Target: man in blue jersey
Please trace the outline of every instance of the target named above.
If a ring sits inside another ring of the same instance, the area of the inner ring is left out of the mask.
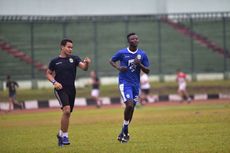
[[[117,138],[121,143],[128,142],[129,138],[128,127],[132,119],[134,108],[138,100],[140,85],[140,72],[142,71],[147,74],[149,73],[149,63],[148,58],[145,52],[140,49],[137,48],[139,41],[138,37],[135,33],[131,33],[127,35],[127,40],[129,44],[130,45],[126,48],[120,50],[111,58],[110,63],[113,67],[119,71],[119,88],[123,99],[125,104],[124,116],[124,120],[121,132]]]
[[[61,42],[60,47],[61,45],[61,50],[59,56],[52,59],[50,63],[47,71],[46,74],[47,79],[53,84],[54,88],[54,93],[58,100],[61,106],[63,113],[62,112],[61,122],[61,126],[57,136],[58,140],[58,144],[59,146],[68,145],[70,144],[68,137],[68,135],[69,119],[74,106],[75,97],[76,91],[74,83],[75,82],[77,67],[85,71],[87,71],[91,60],[87,57],[83,60],[82,60],[77,56],[72,55],[73,45],[73,44],[72,40],[68,39],[63,39]]]

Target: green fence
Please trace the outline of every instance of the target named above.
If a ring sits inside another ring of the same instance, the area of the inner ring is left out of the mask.
[[[90,69],[96,69],[100,76],[116,76],[117,72],[110,66],[108,62],[112,55],[118,50],[127,46],[126,38],[126,34],[130,32],[136,32],[140,39],[139,47],[147,52],[151,65],[151,74],[155,75],[174,74],[176,69],[180,68],[184,71],[191,74],[202,73],[225,73],[230,72],[230,58],[228,58],[230,46],[230,12],[221,12],[219,13],[204,13],[182,14],[149,15],[143,16],[96,16],[92,17],[67,16],[52,17],[34,16],[0,16],[0,38],[8,42],[15,47],[28,54],[35,60],[47,65],[52,58],[58,55],[60,51],[59,46],[60,40],[67,37],[74,41],[74,53],[82,58],[86,56],[92,58],[93,63]],[[0,79],[3,80],[6,74],[11,74],[16,79],[45,79],[44,74],[38,71],[32,66],[12,57],[4,52],[0,51]],[[162,20],[165,17],[177,23],[184,25],[189,29],[205,37],[209,40],[215,43],[225,50],[224,54],[215,51],[198,42],[190,37],[186,36]],[[78,76],[82,77],[89,76],[88,72],[78,71]]]

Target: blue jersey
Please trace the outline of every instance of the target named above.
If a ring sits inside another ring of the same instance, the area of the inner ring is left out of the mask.
[[[120,72],[119,75],[119,84],[131,84],[136,86],[140,86],[140,71],[141,69],[139,65],[134,64],[134,60],[137,56],[145,67],[149,67],[149,63],[148,58],[145,52],[139,49],[138,49],[134,52],[130,51],[129,48],[125,48],[121,50],[119,50],[114,56],[113,55],[111,60],[114,62],[120,61],[120,66],[124,66],[128,68],[129,69],[125,72]]]
[[[77,67],[79,63],[82,60],[77,56],[75,56],[71,55],[71,56],[63,58],[61,57],[57,57],[50,61],[49,68],[51,71],[55,71],[55,80],[60,83],[61,83],[63,87],[74,87],[75,77],[76,79],[76,73]]]

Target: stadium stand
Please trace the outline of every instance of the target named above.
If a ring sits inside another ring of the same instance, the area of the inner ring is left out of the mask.
[[[10,45],[9,43],[5,41],[0,39],[0,47],[1,51],[4,51],[9,54],[16,58],[17,58],[28,64],[34,65],[34,67],[40,71],[44,71],[43,72],[46,70],[47,66],[39,62],[34,60],[28,55],[22,51],[19,50]]]
[[[2,80],[7,73],[13,71],[17,68],[24,67],[17,75],[16,78],[22,80],[31,79],[33,74],[35,79],[45,79],[44,74],[38,69],[49,63],[50,59],[58,55],[59,51],[59,44],[61,39],[65,37],[71,38],[74,42],[74,53],[83,58],[87,56],[91,58],[93,63],[90,69],[96,69],[101,77],[106,76],[116,76],[117,72],[112,69],[108,62],[115,51],[127,46],[125,37],[128,32],[136,32],[140,38],[140,46],[148,55],[151,65],[151,74],[158,75],[175,74],[176,69],[181,68],[187,73],[221,73],[230,71],[230,59],[223,56],[224,41],[223,32],[223,21],[221,16],[215,16],[215,12],[209,15],[199,13],[196,18],[192,18],[193,22],[193,32],[189,26],[189,19],[183,17],[189,14],[166,15],[132,16],[113,16],[91,17],[78,17],[74,16],[66,17],[53,17],[39,18],[39,20],[36,18],[31,19],[29,16],[24,18],[0,18],[0,30],[2,42],[8,42],[12,48],[9,55],[6,49],[0,48],[0,62],[3,63],[0,67],[1,72],[0,77]],[[229,48],[230,28],[230,22],[226,19],[226,45],[225,47],[229,58]],[[31,46],[31,37],[33,37],[33,59],[40,64],[34,66],[34,72],[32,72],[31,59],[32,55]],[[78,78],[89,76],[87,72],[78,71]],[[191,34],[194,38],[193,49],[191,49]],[[164,20],[159,17],[172,16],[169,20]],[[170,19],[177,18],[179,22]],[[15,49],[21,52],[13,53]],[[11,59],[13,54],[16,59]],[[210,52],[211,49],[215,52]]]
[[[202,45],[206,46],[207,47],[215,52],[217,52],[228,58],[230,58],[230,54],[229,51],[224,49],[225,48],[220,47],[220,45],[215,42],[210,40],[206,37],[192,30],[188,27],[187,27],[181,23],[174,21],[168,18],[161,18],[161,20],[165,23],[166,23],[174,28],[179,32],[185,35],[186,36],[190,37],[195,40]]]

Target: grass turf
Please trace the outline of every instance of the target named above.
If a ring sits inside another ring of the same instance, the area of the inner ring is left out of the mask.
[[[58,147],[55,135],[59,126],[61,112],[60,110],[37,112],[32,111],[25,113],[9,113],[0,115],[0,152],[11,153],[26,153],[30,152],[37,153],[48,152],[63,153],[74,152],[95,153],[121,153],[125,152],[140,153],[167,153],[172,152],[195,153],[230,152],[230,105],[227,101],[226,103],[197,103],[168,106],[167,105],[159,106],[153,105],[139,108],[135,110],[134,119],[130,126],[131,141],[127,144],[121,144],[115,139],[120,132],[123,113],[123,109],[119,107],[112,108],[92,109],[79,109],[75,108],[71,118],[69,133],[71,144],[70,146]]]

